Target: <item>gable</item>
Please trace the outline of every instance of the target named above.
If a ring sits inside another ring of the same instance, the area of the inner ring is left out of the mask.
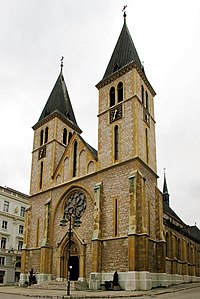
[[[97,168],[97,153],[95,149],[94,149],[88,144],[85,141],[78,133],[74,132],[67,146],[57,167],[53,176],[54,184],[57,185],[62,183],[69,182],[76,177],[76,178],[80,178],[92,173],[96,172]]]

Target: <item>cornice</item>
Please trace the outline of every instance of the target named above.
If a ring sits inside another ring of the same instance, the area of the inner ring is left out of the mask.
[[[82,130],[76,125],[63,115],[57,111],[55,111],[40,121],[35,124],[32,128],[34,129],[32,130],[36,130],[37,129],[51,120],[56,117],[58,118],[67,125],[76,131],[81,134],[82,132]]]
[[[12,214],[2,211],[0,211],[0,216],[3,216],[5,221],[6,218],[12,219],[13,221],[17,221],[24,222],[25,220],[25,218],[23,217],[21,217],[17,215]]]
[[[76,177],[68,181],[63,182],[55,186],[53,186],[48,189],[39,191],[39,192],[32,194],[28,197],[31,199],[34,197],[50,191],[54,190],[58,188],[72,184],[76,184],[86,178],[88,178],[92,176],[94,176],[94,177],[101,173],[109,170],[116,167],[120,167],[122,165],[126,164],[130,162],[139,161],[149,172],[153,174],[153,175],[156,179],[160,177],[144,162],[138,157],[134,157],[132,158],[119,163],[114,164],[102,169],[96,171],[85,175],[86,176]]]
[[[143,69],[139,68],[135,61],[132,61],[132,62],[126,65],[117,71],[113,73],[113,74],[102,80],[96,85],[96,87],[98,90],[103,87],[107,85],[134,68],[138,71],[139,74],[142,78],[145,83],[148,87],[153,96],[157,95],[156,94],[156,93],[148,80],[145,74],[142,70]]]

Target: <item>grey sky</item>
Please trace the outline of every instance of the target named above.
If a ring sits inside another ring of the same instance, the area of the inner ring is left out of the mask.
[[[97,149],[97,117],[98,93],[95,85],[101,80],[123,25],[122,8],[127,3],[127,24],[140,58],[144,63],[146,75],[157,93],[155,100],[155,110],[157,141],[157,157],[159,181],[159,186],[162,191],[163,167],[167,168],[167,180],[171,203],[172,207],[185,222],[192,225],[196,222],[200,227],[200,187],[199,160],[200,142],[199,138],[200,128],[199,124],[200,104],[199,86],[200,72],[200,0],[170,0],[166,1],[154,0],[83,0],[16,0],[0,0],[0,101],[1,105],[0,132],[1,143],[0,150],[0,185],[14,188],[25,193],[29,193],[29,188],[33,134],[31,127],[37,122],[60,71],[60,57],[64,55],[64,76],[78,124],[83,131],[83,138]]]

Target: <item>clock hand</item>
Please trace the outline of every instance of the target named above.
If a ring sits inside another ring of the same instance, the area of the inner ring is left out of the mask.
[[[115,120],[117,113],[117,109],[115,109],[114,116],[113,115],[113,120]]]

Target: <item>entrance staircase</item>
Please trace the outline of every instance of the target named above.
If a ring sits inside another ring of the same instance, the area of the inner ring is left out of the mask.
[[[66,290],[67,288],[67,281],[61,281],[49,280],[51,281],[46,281],[39,283],[31,285],[30,288],[38,289],[53,290]],[[78,281],[70,281],[70,289],[73,291],[79,291],[86,290],[88,289],[88,285],[86,282]]]

